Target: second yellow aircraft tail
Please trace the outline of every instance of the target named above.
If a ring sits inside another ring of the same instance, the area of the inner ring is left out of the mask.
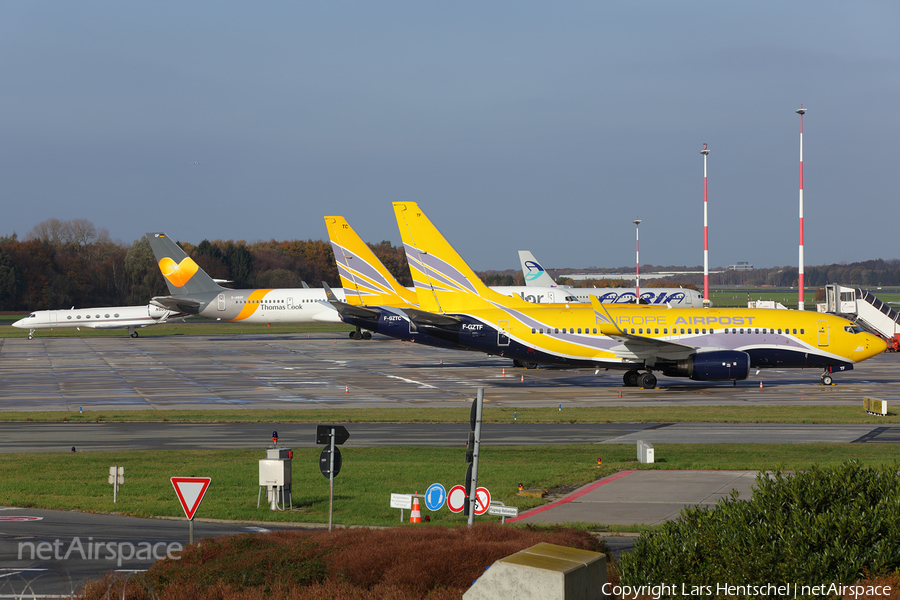
[[[342,216],[325,216],[325,221],[347,303],[353,305],[386,306],[405,308],[418,306],[416,294],[400,284]]]
[[[521,298],[504,296],[486,286],[414,202],[398,202],[393,204],[395,213],[421,309],[432,312],[449,312],[488,307],[495,303],[514,308],[534,306]]]

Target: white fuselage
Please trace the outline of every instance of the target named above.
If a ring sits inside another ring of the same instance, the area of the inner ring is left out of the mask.
[[[32,331],[40,329],[84,328],[103,329],[132,328],[149,326],[164,322],[171,318],[179,318],[183,316],[173,312],[153,305],[129,306],[37,311],[13,323],[13,327]]]

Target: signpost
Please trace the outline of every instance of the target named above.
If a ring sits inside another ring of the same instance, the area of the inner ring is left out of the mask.
[[[471,478],[467,470],[466,483],[468,500],[466,504],[468,519],[468,525],[471,529],[474,522],[476,500],[480,442],[481,436],[483,402],[484,388],[479,386],[471,411],[470,422],[472,433],[469,437],[471,443],[465,459],[470,463]]]
[[[454,513],[458,513],[463,511],[464,507],[468,500],[465,487],[461,485],[456,485],[450,489],[447,498],[447,505],[449,510]]]
[[[211,482],[211,478],[207,477],[172,477],[171,481],[175,490],[179,501],[189,522],[189,543],[193,544],[193,519],[198,508]]]
[[[486,488],[480,487],[476,489],[475,496],[474,514],[480,516],[486,513],[491,503],[491,494]]]
[[[320,470],[329,480],[330,485],[329,492],[329,511],[328,530],[332,532],[333,496],[334,477],[339,473],[341,465],[341,458],[339,450],[334,446],[343,444],[349,437],[349,432],[342,425],[318,425],[316,433],[316,444],[328,444],[320,456]]]
[[[124,484],[124,466],[111,466],[109,472],[108,482],[114,486],[114,503],[117,503],[117,493],[119,484]]]
[[[443,506],[447,497],[446,491],[443,485],[439,483],[433,483],[427,490],[425,494],[425,503],[427,508],[432,511],[439,511]]]

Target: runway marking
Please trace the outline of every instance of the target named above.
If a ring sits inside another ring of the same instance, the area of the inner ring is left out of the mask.
[[[572,494],[564,498],[551,503],[547,505],[530,510],[514,518],[505,520],[509,522],[517,521],[526,517],[536,515],[547,510],[572,501],[592,491],[601,486],[636,472],[636,470],[631,470],[618,473],[600,480],[578,492]]]
[[[439,389],[435,386],[427,384],[417,381],[398,376],[385,374],[384,376],[388,378],[392,378],[400,380],[405,382],[414,384],[422,387],[434,389]]]
[[[0,571],[8,571],[4,574],[0,575],[0,578],[7,577],[20,574],[26,572],[45,572],[50,569],[44,568],[0,568]],[[1,597],[13,597],[18,598],[21,596],[10,596],[0,596]]]

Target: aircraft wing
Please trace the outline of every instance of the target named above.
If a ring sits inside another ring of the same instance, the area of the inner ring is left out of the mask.
[[[715,348],[703,348],[647,337],[623,333],[607,334],[607,336],[621,343],[609,349],[619,357],[632,360],[644,360],[653,363],[653,359],[676,360],[686,359],[691,355],[700,352],[715,350]]]
[[[189,298],[184,298],[169,296],[158,296],[151,299],[150,303],[161,308],[180,313],[189,313],[196,314],[204,303],[201,301]]]
[[[101,322],[91,323],[82,323],[78,325],[82,327],[100,330],[105,330],[120,329],[134,327],[145,327],[157,324],[160,321],[144,319],[139,320],[125,321],[119,321],[108,323]]]

